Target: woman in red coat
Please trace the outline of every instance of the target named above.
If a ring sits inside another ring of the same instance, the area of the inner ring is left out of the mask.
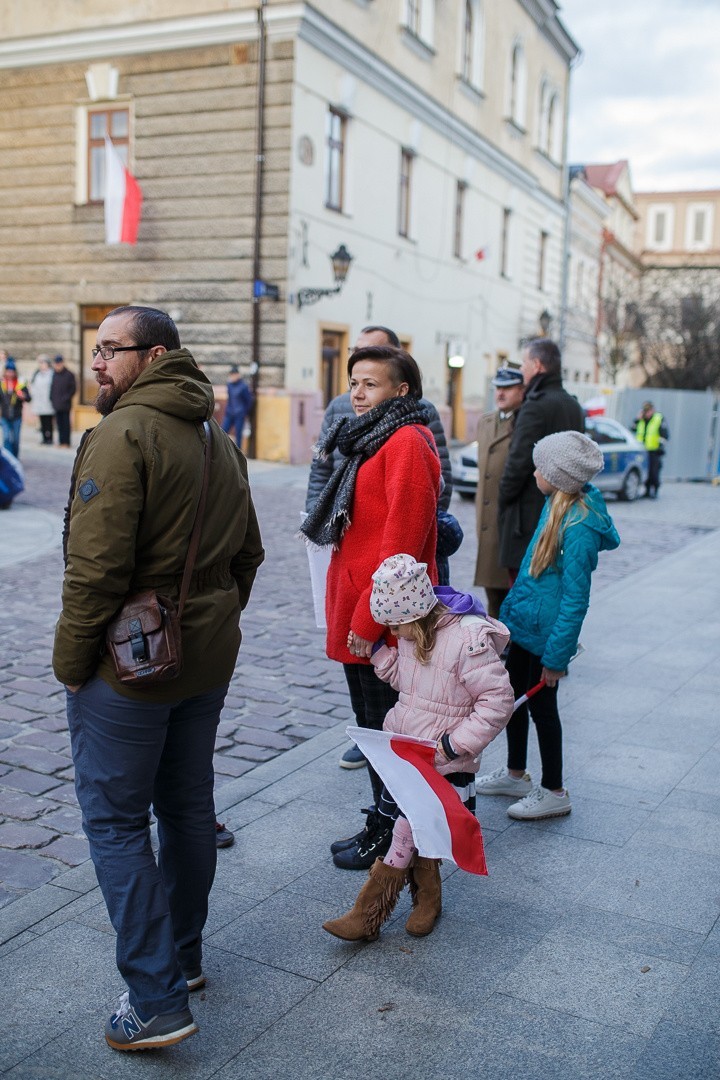
[[[347,364],[354,417],[342,417],[333,424],[317,452],[329,455],[336,447],[344,455],[301,529],[314,544],[335,546],[326,582],[327,656],[343,663],[357,726],[381,729],[386,714],[398,699],[395,691],[377,678],[369,659],[373,644],[380,638],[395,644],[386,627],[373,621],[369,604],[373,574],[382,561],[402,550],[427,565],[433,582],[437,581],[435,563],[437,502],[440,484],[440,464],[426,413],[420,403],[423,382],[416,362],[406,351],[388,346],[372,346],[354,351]],[[383,783],[368,764],[374,800],[362,832],[331,845],[335,865],[350,869],[367,869],[389,849],[393,820],[384,817],[378,804]]]

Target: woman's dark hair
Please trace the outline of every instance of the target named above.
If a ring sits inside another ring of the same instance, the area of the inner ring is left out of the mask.
[[[359,361],[365,360],[378,362],[386,364],[390,371],[392,381],[396,386],[404,382],[408,384],[408,396],[419,400],[422,396],[422,376],[419,368],[413,357],[403,349],[390,346],[369,346],[357,350],[351,354],[347,365],[348,378],[351,378],[354,365]]]
[[[148,343],[152,346],[161,345],[170,351],[182,348],[177,328],[171,317],[161,310],[148,307],[130,305],[117,308],[108,313],[107,318],[126,313],[132,313],[132,330],[137,342]]]

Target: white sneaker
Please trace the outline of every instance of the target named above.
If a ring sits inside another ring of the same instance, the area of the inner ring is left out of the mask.
[[[562,795],[557,795],[550,790],[538,785],[524,798],[510,806],[507,811],[508,815],[512,818],[520,820],[535,820],[566,815],[571,812],[571,805],[568,791],[565,789]]]
[[[532,790],[532,783],[530,775],[526,772],[522,778],[512,777],[506,767],[500,767],[493,772],[476,779],[476,795],[505,795],[518,797],[529,794]]]

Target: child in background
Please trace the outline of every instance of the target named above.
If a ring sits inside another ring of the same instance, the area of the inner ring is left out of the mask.
[[[383,725],[384,730],[436,741],[435,767],[457,788],[467,807],[475,811],[475,778],[481,752],[504,727],[512,713],[513,697],[507,673],[499,657],[509,638],[504,626],[487,616],[477,599],[446,586],[431,587],[426,566],[405,553],[386,558],[374,575],[370,606],[373,620],[388,627],[398,639],[397,649],[381,643],[371,657],[377,676],[399,692],[399,701],[388,713]],[[344,940],[376,940],[381,925],[389,918],[404,886],[409,881],[414,907],[405,928],[413,936],[429,935],[441,910],[440,860],[417,857],[411,827],[385,788],[377,810],[394,823],[391,847],[384,859],[377,858],[351,912],[322,924],[327,931]]]
[[[545,678],[546,686],[514,713],[506,729],[508,744],[507,768],[502,767],[476,781],[478,794],[524,796],[508,808],[509,817],[520,820],[536,820],[571,813],[570,795],[563,785],[562,732],[557,704],[557,685],[577,650],[580,631],[589,605],[591,575],[597,564],[599,551],[617,549],[620,540],[601,493],[588,482],[603,469],[603,454],[590,438],[573,430],[546,436],[534,448],[535,479],[540,490],[547,498],[538,526],[524,558],[517,579],[499,611],[513,638],[506,664],[516,699]],[[528,711],[536,727],[543,773],[540,785],[534,787],[527,771]]]

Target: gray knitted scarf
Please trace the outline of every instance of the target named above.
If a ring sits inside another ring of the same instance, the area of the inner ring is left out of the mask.
[[[360,416],[340,418],[332,424],[325,437],[316,447],[317,456],[326,458],[336,447],[344,457],[332,474],[312,510],[301,526],[300,532],[318,546],[338,545],[343,534],[351,522],[350,513],[359,467],[377,452],[398,429],[407,425],[427,425],[429,418],[427,411],[416,399],[405,396],[387,399]]]

